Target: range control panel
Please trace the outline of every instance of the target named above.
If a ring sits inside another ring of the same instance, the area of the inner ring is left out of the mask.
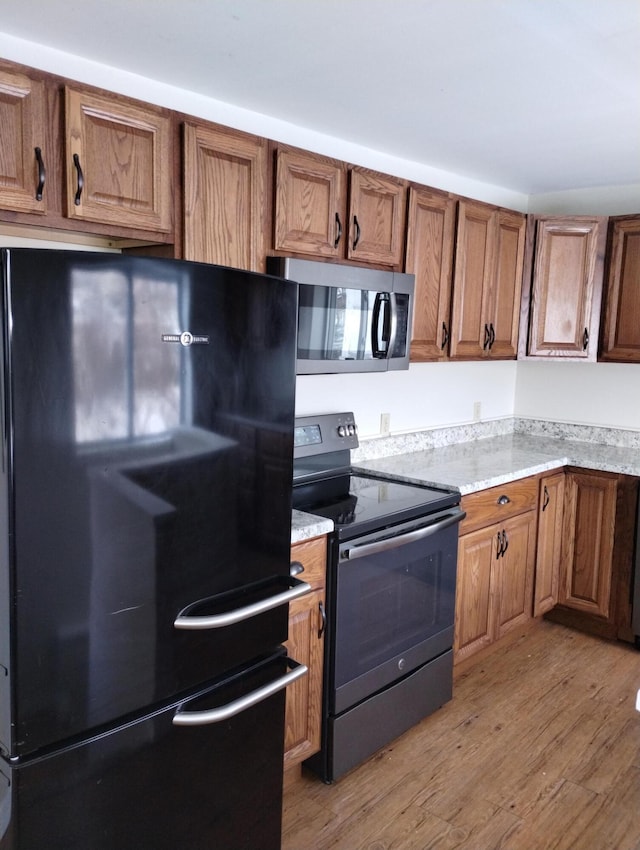
[[[357,448],[358,444],[357,429],[353,413],[347,412],[334,414],[322,414],[315,416],[297,417],[295,421],[294,436],[294,457],[299,458],[307,456]]]

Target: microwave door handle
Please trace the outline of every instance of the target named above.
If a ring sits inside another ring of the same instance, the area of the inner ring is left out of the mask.
[[[389,302],[390,331],[388,336],[387,351],[387,358],[390,358],[395,347],[395,343],[398,329],[398,311],[396,297],[395,293],[390,293]]]
[[[379,339],[388,343],[389,333],[388,334],[389,322],[388,306],[390,295],[386,292],[378,292],[375,297],[373,309],[371,333],[372,339],[372,354],[375,359],[386,359],[389,349],[388,345],[383,348],[379,346]],[[381,309],[384,303],[384,313]]]

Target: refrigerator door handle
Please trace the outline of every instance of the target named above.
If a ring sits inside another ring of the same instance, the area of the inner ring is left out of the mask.
[[[286,662],[293,668],[290,672],[268,684],[222,706],[213,709],[191,712],[178,710],[173,718],[173,724],[179,726],[198,726],[211,724],[224,721],[244,711],[269,697],[288,686],[308,672],[308,668],[304,665],[289,658]]]
[[[285,604],[311,591],[311,586],[307,583],[294,578],[289,578],[289,589],[254,603],[249,604],[224,613],[204,616],[200,615],[185,615],[186,608],[181,612],[174,622],[174,628],[179,629],[202,630],[219,628],[235,624]]]

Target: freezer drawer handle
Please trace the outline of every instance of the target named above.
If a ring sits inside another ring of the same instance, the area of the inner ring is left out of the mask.
[[[341,554],[342,558],[351,560],[375,554],[397,548],[405,544],[421,540],[463,520],[466,516],[466,512],[460,511],[446,516],[441,520],[430,525],[424,526],[412,531],[369,543],[354,546],[344,550]]]
[[[173,718],[172,724],[180,726],[200,726],[224,721],[244,711],[278,692],[306,674],[309,670],[306,666],[288,658],[288,665],[294,668],[290,672],[268,684],[223,706],[208,710],[189,712],[178,711]]]
[[[288,590],[276,594],[270,597],[224,613],[204,616],[198,615],[191,616],[181,613],[174,622],[174,628],[179,629],[204,630],[224,627],[238,623],[285,604],[312,591],[310,584],[291,577],[289,581],[291,585]]]

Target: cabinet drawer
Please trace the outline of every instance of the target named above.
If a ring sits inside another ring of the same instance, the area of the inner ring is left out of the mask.
[[[305,570],[296,576],[296,577],[310,584],[314,587],[325,583],[326,563],[326,537],[313,538],[313,539],[295,544],[291,549],[291,561],[301,563]]]
[[[537,503],[538,482],[536,478],[530,477],[519,480],[464,496],[461,501],[461,506],[467,515],[460,528],[460,534],[464,534],[496,522],[500,522],[512,516],[534,509]]]

